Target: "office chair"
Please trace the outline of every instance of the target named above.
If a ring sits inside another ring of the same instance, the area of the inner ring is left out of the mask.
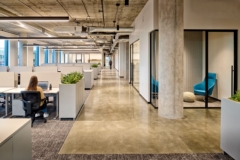
[[[35,118],[35,114],[39,112],[41,110],[46,108],[46,99],[41,100],[40,92],[38,91],[21,91],[22,100],[21,100],[23,103],[23,109],[25,112],[25,117],[31,117],[32,122],[32,126],[35,119],[43,119],[45,124],[47,121],[47,119],[43,117],[43,114],[40,114],[40,117]],[[44,101],[43,107],[40,106],[41,101]]]

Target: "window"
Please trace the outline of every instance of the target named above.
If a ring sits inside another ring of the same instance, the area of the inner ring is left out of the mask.
[[[7,66],[8,64],[7,58],[8,56],[7,57],[8,53],[8,41],[6,40],[0,40],[0,66]]]

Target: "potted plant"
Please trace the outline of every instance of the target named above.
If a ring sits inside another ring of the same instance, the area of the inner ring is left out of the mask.
[[[240,159],[240,147],[239,149],[240,143],[240,96],[240,92],[239,90],[235,92],[237,93],[228,98],[223,98],[221,102],[221,149],[226,153],[235,159]]]
[[[98,65],[96,64],[92,64],[92,66],[91,67],[94,72],[94,79],[96,80],[98,78],[99,68],[98,70]]]
[[[85,84],[83,74],[82,74],[78,72],[72,72],[68,74],[62,76],[61,80],[62,84],[59,85],[59,118],[71,118],[75,119],[83,104],[84,100],[84,94]]]

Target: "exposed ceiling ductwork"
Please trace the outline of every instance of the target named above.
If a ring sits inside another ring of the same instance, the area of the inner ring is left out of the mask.
[[[120,28],[118,31],[117,28],[105,28],[93,27],[89,27],[88,29],[89,33],[94,33],[98,32],[103,33],[101,32],[105,33],[103,32],[108,33],[115,33],[113,32],[120,33],[130,33],[134,31],[134,28]]]
[[[118,39],[122,36],[128,36],[132,33],[117,33],[114,40],[113,39],[113,44],[111,48],[110,53],[112,53],[115,48],[116,45],[120,42],[127,42],[130,40],[128,39]]]

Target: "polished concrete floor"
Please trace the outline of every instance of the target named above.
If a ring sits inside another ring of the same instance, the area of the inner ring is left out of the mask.
[[[216,109],[212,110],[199,109],[197,110],[188,109],[184,110],[184,118],[179,120],[171,120],[162,118],[158,116],[158,110],[155,109],[150,105],[146,103],[126,80],[118,78],[116,70],[103,69],[99,79],[95,81],[95,85],[85,103],[84,108],[74,124],[60,151],[60,154],[152,154],[175,153],[220,153],[220,116],[221,110]]]
[[[186,107],[203,107],[203,108],[205,107],[205,103],[204,98],[205,97],[201,96],[196,95],[196,99],[195,102],[183,102],[183,106]],[[217,108],[215,107],[220,108],[221,106],[221,101],[214,99],[209,97],[208,100],[208,107],[211,108]]]

